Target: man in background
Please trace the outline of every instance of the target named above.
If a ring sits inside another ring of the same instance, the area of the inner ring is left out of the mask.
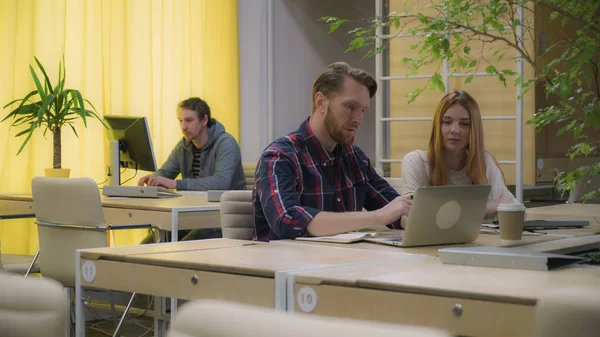
[[[191,97],[179,103],[177,109],[177,116],[183,136],[172,151],[167,160],[157,172],[140,178],[138,182],[138,186],[160,186],[171,189],[184,190],[243,190],[247,187],[242,165],[240,149],[235,139],[225,131],[225,127],[211,116],[210,108],[205,101],[197,97]],[[199,229],[191,231],[180,231],[181,240],[189,240],[222,237],[221,228],[216,229]],[[182,179],[174,179],[180,174],[182,175]]]
[[[206,102],[196,96],[183,101],[178,104],[177,115],[183,135],[161,168],[153,174],[139,178],[138,185],[161,186],[171,189],[184,190],[244,190],[246,185],[241,159],[240,149],[235,139],[225,131],[225,127],[211,116],[210,108]],[[174,180],[181,173],[182,179]]]

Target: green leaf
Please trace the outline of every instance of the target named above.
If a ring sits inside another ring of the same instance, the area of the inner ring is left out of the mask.
[[[31,129],[26,130],[29,132],[26,138],[23,143],[19,149],[17,153],[17,155],[21,153],[26,144],[28,143],[31,138],[33,134],[33,132],[35,128],[33,126],[29,128]]]
[[[469,46],[465,46],[463,49],[463,50],[465,54],[469,54],[469,53],[471,49]]]
[[[442,43],[441,43],[443,51],[447,54],[450,49],[450,43],[448,39],[447,38],[443,38],[445,39],[442,39]]]
[[[505,88],[506,86],[506,79],[504,75],[500,73],[498,76],[498,80],[504,85]]]
[[[550,17],[550,21],[555,20],[560,14],[561,13],[555,11],[551,13]]]
[[[361,48],[365,46],[365,38],[359,37],[354,39],[350,42],[350,47],[345,51],[348,51],[353,50]]]
[[[69,125],[76,137],[78,137],[78,135],[76,130],[70,122]]]
[[[34,57],[35,61],[40,69],[44,76],[44,80],[47,88],[50,90],[52,90],[52,86],[49,77],[46,72],[44,67],[43,66],[37,58],[38,57]],[[52,91],[51,93],[53,93]]]
[[[474,79],[474,75],[472,74],[470,75],[466,78],[464,83],[467,84],[471,82]]]
[[[470,69],[471,68],[476,67],[478,62],[475,60],[471,60],[469,64]]]
[[[30,64],[30,71],[32,75],[32,77],[36,86],[38,92],[43,102],[47,96],[47,95],[43,88],[39,79],[32,66]]]
[[[406,95],[408,103],[412,103],[420,94],[423,90],[423,88],[418,88],[410,92]]]
[[[432,84],[437,87],[440,91],[445,92],[445,84],[444,86],[442,75],[438,73],[435,73],[432,77]]]
[[[487,72],[485,73],[492,74],[496,74],[497,72],[496,68],[492,65],[488,65],[485,70]]]
[[[330,34],[334,32],[344,23],[348,21],[348,20],[329,17],[326,21],[326,22],[329,26],[329,31],[328,33]]]
[[[495,20],[490,23],[493,28],[497,30],[501,33],[503,33],[505,30],[504,25],[503,25],[497,21],[496,22]]]

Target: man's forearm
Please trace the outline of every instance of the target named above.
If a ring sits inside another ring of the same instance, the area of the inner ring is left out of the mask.
[[[362,228],[387,225],[384,220],[378,209],[377,211],[365,212],[326,212],[324,211],[317,214],[308,225],[307,229],[310,234],[314,236],[320,236],[333,235],[358,230]]]

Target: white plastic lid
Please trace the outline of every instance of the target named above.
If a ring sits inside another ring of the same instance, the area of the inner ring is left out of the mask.
[[[525,211],[525,208],[523,204],[519,203],[503,203],[499,205],[497,209],[498,211],[513,212]]]

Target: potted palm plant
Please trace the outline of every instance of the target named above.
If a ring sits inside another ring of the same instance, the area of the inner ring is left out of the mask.
[[[63,126],[68,125],[78,138],[74,124],[79,118],[87,128],[87,118],[91,117],[99,120],[105,128],[105,123],[97,114],[94,107],[88,100],[83,98],[79,90],[65,88],[66,73],[64,55],[59,64],[58,84],[53,86],[47,73],[39,60],[35,57],[35,61],[43,76],[42,80],[30,64],[30,70],[36,89],[28,93],[25,97],[14,100],[5,105],[4,108],[18,104],[16,108],[3,118],[1,122],[9,120],[12,122],[11,126],[26,128],[15,136],[25,138],[17,153],[18,156],[29,141],[36,129],[43,129],[44,137],[49,130],[53,137],[53,169],[46,169],[46,176],[55,176],[68,177],[70,169],[62,169],[61,160],[61,131]],[[87,103],[92,110],[85,108]]]

